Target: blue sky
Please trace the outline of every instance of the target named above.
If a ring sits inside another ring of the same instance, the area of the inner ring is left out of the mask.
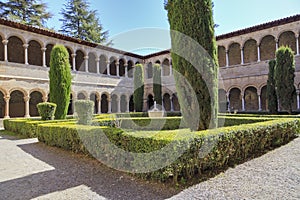
[[[168,31],[169,27],[167,17],[167,13],[164,9],[163,4],[164,0],[88,0],[90,3],[90,8],[97,10],[101,23],[105,30],[109,30],[109,34],[114,40],[114,47],[119,48],[125,48],[125,50],[130,50],[119,45],[118,41],[118,37],[129,31],[146,28],[157,28]],[[219,26],[216,30],[216,35],[224,34],[230,32],[255,25],[298,14],[300,14],[300,4],[299,0],[244,0],[214,0],[214,17],[215,21]],[[58,19],[61,17],[59,13],[64,4],[67,0],[63,1],[43,0],[48,6],[50,10],[54,15],[53,19],[48,21],[48,26],[58,30],[61,24]],[[154,31],[145,36],[142,37],[137,33],[132,39],[150,42],[159,39],[158,33]],[[169,48],[167,43],[157,48]],[[138,48],[136,47],[128,47],[131,48]]]

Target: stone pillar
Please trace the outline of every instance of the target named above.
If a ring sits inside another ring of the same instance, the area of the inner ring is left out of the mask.
[[[258,94],[258,102],[259,106],[258,104],[259,108],[258,111],[261,111],[262,109],[261,96],[262,95]]]
[[[229,65],[229,54],[228,50],[224,51],[226,52],[226,67],[230,66]]]
[[[297,108],[299,111],[300,107],[300,91],[298,90],[296,90],[297,96]]]
[[[101,97],[98,97],[97,100],[98,114],[101,114]]]
[[[230,94],[228,93],[226,93],[227,109],[227,111],[230,112],[230,97],[229,99]]]
[[[257,52],[258,58],[257,62],[258,62],[262,61],[259,59],[261,59],[260,52],[260,47],[261,46],[257,45]]]
[[[47,102],[48,100],[48,96],[47,95],[42,97],[43,102]]]
[[[280,108],[280,102],[279,97],[277,97],[278,105],[278,111],[282,110]]]
[[[43,67],[47,67],[46,64],[46,52],[47,48],[41,48],[41,49],[43,56],[43,63],[42,61],[43,65],[42,63]]]
[[[299,34],[297,34],[296,37],[296,55],[299,55],[300,54],[299,45]]]
[[[240,96],[242,97],[242,111],[245,111],[245,102],[244,95]]]
[[[173,106],[172,96],[170,96],[170,100],[171,108],[171,112],[175,111],[174,110],[174,104]]]
[[[24,49],[25,53],[25,65],[26,65],[30,64],[28,62],[28,46],[30,45],[26,44],[23,44]]]
[[[88,56],[84,56],[85,68],[85,72],[89,72],[88,67],[89,69],[89,65],[88,61],[89,57]]]
[[[173,69],[171,63],[170,65],[170,76],[174,75],[173,74]]]
[[[7,48],[8,40],[3,40],[2,42],[4,46],[4,61],[8,61],[8,53]]]
[[[144,98],[143,101],[143,111],[145,112],[149,110],[148,107],[148,102],[147,98]]]
[[[241,49],[241,65],[245,64],[244,63],[244,51],[242,47]]]
[[[116,76],[119,77],[120,76],[119,73],[120,75],[119,70],[119,64],[120,63],[116,62]]]
[[[71,55],[72,59],[72,67],[73,71],[76,71],[76,54],[73,54]]]
[[[99,74],[100,74],[100,59],[98,58],[95,59],[96,63],[96,71],[97,69],[96,73]]]
[[[108,99],[108,113],[112,113],[112,102],[110,97],[108,97],[107,101]]]
[[[118,102],[117,106],[118,105],[117,113],[121,113],[121,98],[118,96],[116,100]]]
[[[8,95],[4,97],[5,105],[5,113],[4,117],[5,119],[10,118],[9,113],[9,106],[10,96]]]
[[[30,97],[29,96],[25,96],[24,98],[25,104],[25,116],[23,117],[28,118],[30,117],[29,110],[29,103]]]
[[[110,75],[110,63],[111,62],[107,61],[107,75]]]
[[[278,50],[279,46],[279,39],[276,38],[275,40],[276,44],[276,52]]]
[[[126,113],[129,113],[129,107],[130,97],[126,96],[126,106],[127,104],[126,109]]]
[[[125,77],[128,78],[128,64],[126,64],[124,65],[125,69]]]

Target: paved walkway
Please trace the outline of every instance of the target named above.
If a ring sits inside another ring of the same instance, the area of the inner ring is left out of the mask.
[[[252,160],[227,171],[208,181],[198,184],[183,191],[176,191],[161,184],[156,184],[138,180],[123,173],[118,172],[100,164],[95,160],[82,155],[75,154],[56,148],[50,147],[38,142],[37,139],[16,139],[6,136],[0,136],[0,199],[6,200],[23,199],[21,200],[38,199],[134,199],[228,199],[300,199],[300,138],[259,158]]]

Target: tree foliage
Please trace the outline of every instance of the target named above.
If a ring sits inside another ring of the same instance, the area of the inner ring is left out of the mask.
[[[65,119],[66,117],[70,100],[71,86],[71,71],[69,61],[69,55],[67,49],[62,45],[58,45],[54,46],[51,52],[50,61],[49,80],[50,78],[50,102],[55,103],[57,106],[55,114],[55,119]]]
[[[214,25],[212,7],[212,0],[168,0],[165,5],[165,7],[168,12],[168,17],[171,31],[172,51],[185,51],[185,54],[189,59],[182,57],[175,53],[171,52],[173,67],[173,69],[179,73],[174,73],[179,102],[180,104],[184,120],[192,130],[201,130],[217,127],[218,101],[218,67],[216,43],[214,33]],[[187,41],[184,43],[178,32],[193,39],[193,42]],[[206,52],[201,51],[193,46],[194,42],[200,44]],[[194,113],[196,109],[199,109],[199,117],[196,118]],[[188,89],[185,87],[186,83],[190,84],[193,89]],[[191,90],[195,93],[196,97],[191,97]],[[185,80],[178,78],[180,73]],[[193,64],[188,61],[192,60]]]
[[[276,91],[278,95],[280,105],[283,109],[288,111],[290,115],[292,111],[293,94],[294,96],[295,90],[294,84],[295,72],[295,61],[294,54],[291,48],[289,47],[281,46],[276,52],[276,56],[275,77],[275,81]]]
[[[271,60],[269,63],[269,70],[267,84],[267,93],[268,105],[268,109],[270,114],[276,114],[278,111],[278,104],[276,91],[275,86],[275,79],[274,74],[275,76],[275,70],[276,62],[275,60]]]
[[[97,43],[102,44],[106,42],[108,35],[108,31],[104,31],[102,26],[99,21],[99,17],[98,19],[96,15],[98,11],[94,10],[89,10],[89,3],[85,0],[68,0],[61,12],[63,18],[59,20],[63,22],[60,32],[69,36],[74,37],[79,39]]]
[[[161,66],[159,64],[155,64],[153,67],[153,88],[154,98],[154,102],[155,100],[157,104],[162,105],[162,93],[161,76]]]
[[[0,1],[0,17],[10,20],[18,22],[23,24],[35,26],[40,27],[46,27],[46,21],[52,17],[51,13],[47,11],[47,5],[41,1],[39,0],[10,0],[6,2]]]
[[[144,74],[143,65],[141,64],[137,64],[134,69],[134,91],[133,98],[135,110],[137,112],[141,112],[143,111],[143,107],[144,89]]]

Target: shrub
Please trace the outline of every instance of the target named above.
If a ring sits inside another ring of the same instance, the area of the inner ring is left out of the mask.
[[[134,74],[134,91],[133,98],[135,110],[136,112],[140,112],[143,110],[144,86],[144,80],[143,65],[139,64],[138,63],[135,67]]]
[[[153,88],[154,98],[154,102],[155,100],[157,104],[162,105],[162,93],[161,76],[161,66],[159,64],[155,64],[153,68]]]
[[[89,100],[77,100],[79,101],[75,101],[74,105],[75,107],[75,112],[77,113],[78,117],[78,124],[89,125],[92,123],[93,116],[94,110],[94,102]]]
[[[53,120],[57,105],[55,103],[43,102],[45,103],[40,103],[37,105],[38,111],[40,115],[42,120]]]
[[[269,70],[267,84],[267,93],[268,105],[269,113],[272,114],[277,114],[278,112],[278,104],[276,91],[275,86],[275,78],[274,80],[275,70],[276,62],[275,60],[271,60],[270,62],[269,60]]]

